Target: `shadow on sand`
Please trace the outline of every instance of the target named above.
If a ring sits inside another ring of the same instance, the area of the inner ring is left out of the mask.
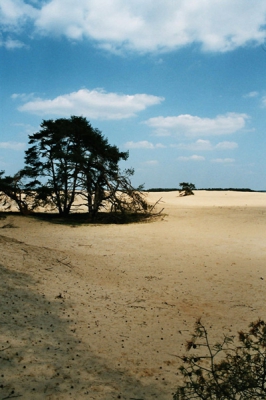
[[[75,307],[71,300],[66,298],[60,293],[55,296],[47,296],[40,283],[48,273],[54,260],[47,260],[49,251],[42,255],[44,262],[42,270],[34,265],[34,257],[41,257],[36,253],[31,259],[30,246],[25,248],[23,243],[0,235],[0,248],[6,256],[0,265],[0,299],[1,303],[0,340],[0,400],[16,398],[31,399],[102,399],[106,400],[117,399],[131,399],[146,400],[160,398],[157,387],[149,386],[144,387],[138,379],[117,366],[111,365],[102,357],[96,354],[84,339],[79,336],[79,326],[75,319]],[[58,278],[65,271],[58,271]],[[23,271],[20,265],[24,259]]]

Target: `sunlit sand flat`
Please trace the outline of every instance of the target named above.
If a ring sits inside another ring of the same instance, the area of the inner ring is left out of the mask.
[[[236,334],[238,330],[247,328],[249,323],[259,317],[266,318],[265,306],[266,284],[266,193],[220,192],[196,191],[194,196],[178,197],[178,192],[149,193],[148,197],[152,204],[162,196],[162,201],[158,208],[164,208],[164,214],[153,222],[125,225],[85,225],[77,226],[54,223],[30,217],[8,214],[0,220],[0,276],[1,298],[0,372],[4,380],[1,397],[15,396],[27,399],[119,399],[167,400],[171,398],[178,382],[179,356],[185,354],[185,344],[193,330],[195,320],[200,317],[210,333],[212,340],[220,339],[224,333]]]

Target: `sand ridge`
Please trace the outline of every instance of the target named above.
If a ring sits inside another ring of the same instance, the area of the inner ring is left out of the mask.
[[[195,321],[199,316],[209,329],[214,341],[220,337],[223,331],[235,333],[259,317],[266,318],[264,305],[266,273],[265,269],[266,253],[266,193],[213,192],[197,191],[195,196],[180,198],[177,192],[148,194],[152,203],[162,196],[166,215],[151,223],[124,225],[96,225],[68,226],[41,221],[34,218],[9,215],[0,221],[0,246],[1,250],[0,273],[1,316],[0,357],[0,397],[17,396],[27,399],[162,399],[171,399],[178,380],[179,355],[183,355],[186,340],[190,337]]]

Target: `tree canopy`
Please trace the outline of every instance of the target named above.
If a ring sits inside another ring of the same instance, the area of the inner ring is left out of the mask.
[[[104,197],[103,193],[106,177],[113,176],[118,173],[119,169],[118,164],[120,160],[125,160],[129,157],[127,152],[120,152],[118,148],[109,144],[107,140],[98,129],[93,128],[85,118],[73,116],[69,119],[45,120],[42,122],[40,131],[29,136],[29,144],[32,146],[26,151],[25,161],[26,165],[24,170],[25,174],[31,179],[29,183],[30,187],[34,186],[38,193],[40,199],[49,199],[57,208],[60,215],[68,215],[75,199],[78,190],[87,190],[87,195],[89,211],[96,213]]]

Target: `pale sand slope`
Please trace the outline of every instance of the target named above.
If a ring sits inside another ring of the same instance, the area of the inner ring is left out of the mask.
[[[124,225],[86,225],[75,227],[43,222],[34,218],[10,215],[0,221],[0,285],[1,289],[0,386],[0,398],[21,395],[21,399],[141,399],[145,400],[170,399],[177,383],[179,360],[176,356],[184,354],[186,340],[190,338],[195,321],[199,316],[209,330],[212,338],[216,340],[229,330],[233,335],[240,329],[247,329],[249,323],[260,317],[266,319],[265,299],[266,291],[266,193],[210,192],[198,191],[194,196],[179,198],[177,192],[149,194],[152,202],[162,196],[166,215],[151,223]]]

